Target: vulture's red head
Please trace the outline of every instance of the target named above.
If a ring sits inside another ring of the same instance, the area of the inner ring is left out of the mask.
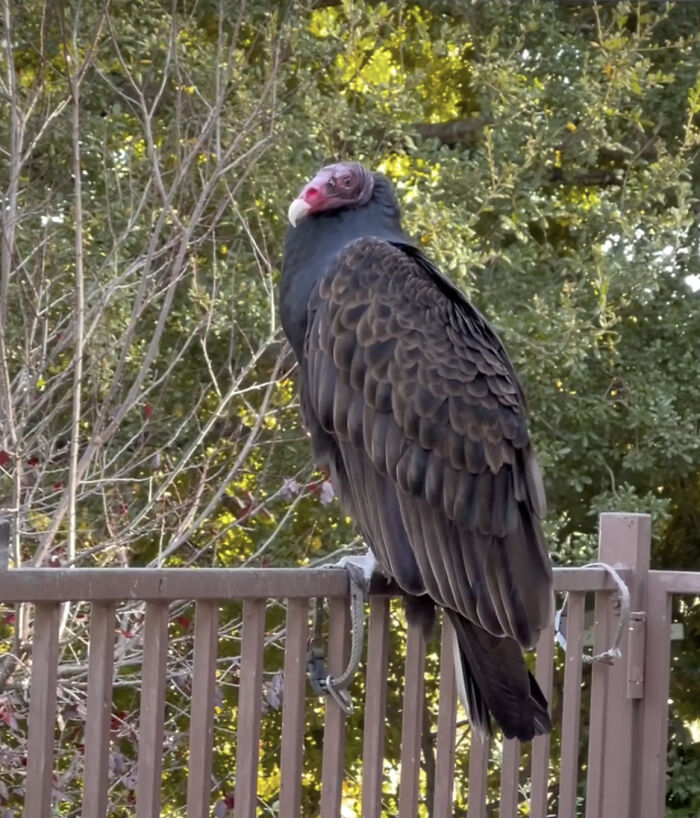
[[[297,198],[291,202],[288,212],[288,218],[294,228],[301,219],[316,213],[341,208],[355,208],[366,204],[371,196],[374,182],[372,174],[361,164],[353,162],[340,162],[322,168],[302,190]]]

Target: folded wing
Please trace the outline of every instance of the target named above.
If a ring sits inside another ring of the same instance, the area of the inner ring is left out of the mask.
[[[337,255],[310,300],[302,378],[302,406],[317,457],[330,466],[340,498],[360,526],[383,567],[410,594],[426,593],[437,603],[452,610],[495,637],[512,637],[522,646],[532,646],[552,617],[551,568],[538,518],[544,513],[544,494],[539,470],[530,446],[523,394],[501,343],[482,316],[417,251],[372,237],[352,241]]]

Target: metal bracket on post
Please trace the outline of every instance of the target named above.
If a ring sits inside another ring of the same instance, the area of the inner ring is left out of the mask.
[[[630,612],[627,660],[627,699],[642,699],[644,695],[644,678],[646,635],[646,612],[642,611]]]

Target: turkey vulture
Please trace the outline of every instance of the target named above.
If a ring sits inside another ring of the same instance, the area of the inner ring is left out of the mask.
[[[322,168],[290,205],[281,281],[281,321],[299,364],[301,409],[317,465],[327,468],[343,509],[353,518],[384,573],[396,581],[407,598],[407,616],[414,621],[431,619],[435,604],[445,609],[455,629],[459,688],[473,727],[483,734],[490,732],[492,715],[505,736],[527,741],[551,728],[546,700],[524,662],[522,649],[531,648],[553,618],[552,568],[539,521],[546,508],[541,475],[529,441],[524,395],[505,349],[488,322],[410,240],[401,228],[399,206],[390,181],[357,163],[343,162]]]

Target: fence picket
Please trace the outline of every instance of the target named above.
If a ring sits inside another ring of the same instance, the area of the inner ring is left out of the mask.
[[[168,627],[169,607],[166,602],[147,602],[146,608],[143,649],[143,663],[139,733],[139,746],[136,803],[136,818],[160,818],[160,809],[163,737],[164,733],[163,723],[166,677],[166,664],[168,644]]]
[[[389,599],[384,597],[375,597],[370,600],[370,618],[366,666],[362,792],[362,818],[380,818],[383,772],[387,680],[386,675],[389,644]]]
[[[604,777],[600,770],[604,762],[605,754],[606,718],[609,682],[609,676],[606,665],[593,665],[591,672],[591,682],[588,755],[585,818],[601,818]],[[613,636],[611,601],[608,594],[596,594],[594,616],[595,620],[593,652],[597,653],[607,649]]]
[[[456,720],[457,690],[454,663],[454,632],[448,616],[443,616],[440,660],[439,705],[436,745],[436,764],[433,814],[434,818],[452,818],[452,809],[455,760]]]
[[[345,745],[345,713],[334,700],[327,698],[326,703],[323,745],[320,818],[337,818],[340,814],[344,773]],[[341,598],[332,598],[329,603],[330,617],[328,640],[328,669],[331,674],[339,675],[345,670],[350,638],[350,622],[347,601]]]
[[[470,738],[469,765],[468,781],[469,783],[467,809],[467,818],[485,818],[486,814],[487,779],[490,742],[489,737],[483,737],[472,731]]]
[[[301,780],[303,761],[303,750],[305,711],[304,701],[306,680],[306,658],[308,631],[308,599],[292,599],[287,601],[287,625],[286,629],[281,750],[281,781],[279,811],[280,818],[299,818],[301,807]]]
[[[257,807],[257,791],[263,664],[266,600],[262,599],[246,600],[243,609],[242,638],[236,754],[236,777],[234,818],[255,818]]]
[[[52,791],[54,735],[56,713],[58,644],[60,606],[55,603],[37,603],[35,610],[33,657],[31,677],[31,695],[28,726],[26,792],[23,818],[50,818],[52,810]]]
[[[516,740],[506,740],[503,744],[500,783],[501,789],[499,818],[516,818],[519,793],[519,775],[520,743]]]
[[[187,801],[187,818],[208,818],[210,813],[211,781],[211,759],[215,697],[218,621],[218,603],[209,601],[199,601],[196,605],[194,639],[194,660],[193,665]]]
[[[82,818],[105,818],[107,811],[108,772],[110,737],[110,720],[112,707],[113,657],[115,638],[115,602],[93,603],[91,611],[87,704],[85,727],[84,758],[84,782]]]
[[[421,743],[423,723],[424,697],[425,639],[422,628],[419,624],[408,623],[407,635],[401,742],[401,767],[399,795],[399,818],[414,818],[417,809]]]
[[[577,814],[576,802],[579,767],[579,759],[580,713],[585,594],[577,591],[569,596],[566,634],[567,644],[564,679],[561,738],[561,765],[558,818],[574,818]]]
[[[531,792],[530,815],[535,816],[543,816],[547,815],[549,781],[549,764],[551,737],[550,732],[533,739],[531,750]],[[554,629],[553,625],[542,632],[538,641],[535,668],[535,676],[542,691],[550,706],[550,717],[552,705],[553,675]]]
[[[671,656],[671,596],[663,576],[654,576],[655,572],[650,572],[648,584],[647,605],[647,633],[645,693],[641,742],[641,759],[639,779],[639,818],[662,818],[665,811],[666,779],[665,773],[668,742],[668,708]]]

